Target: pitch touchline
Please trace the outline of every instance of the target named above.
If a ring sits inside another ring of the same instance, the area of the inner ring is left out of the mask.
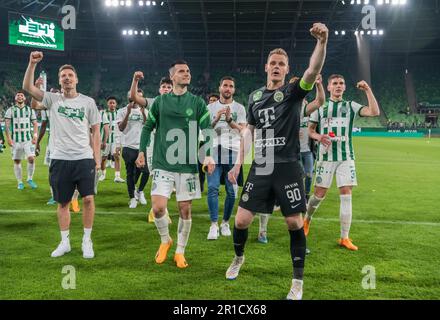
[[[377,220],[352,219],[354,223],[376,224],[384,224],[407,225],[412,225],[427,226],[440,227],[440,223],[434,222],[407,221]],[[6,210],[0,209],[0,214],[18,214],[41,213],[46,213],[48,214],[55,213],[55,210]],[[96,214],[101,215],[124,215],[122,214],[131,215],[136,215],[143,216],[147,214],[147,212],[139,212],[121,211],[117,212],[113,211],[96,211]],[[332,222],[338,222],[341,221],[337,218],[324,218],[316,217],[312,219],[317,221]],[[209,217],[209,214],[204,214],[196,213],[191,216],[198,217]],[[270,218],[272,219],[283,219],[283,217],[277,215]],[[173,217],[173,215],[170,216]]]

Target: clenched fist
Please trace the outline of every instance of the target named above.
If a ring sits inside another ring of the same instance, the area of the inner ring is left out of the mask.
[[[369,86],[366,81],[363,80],[357,83],[357,88],[362,91],[367,91],[371,90]]]
[[[318,40],[322,42],[326,42],[328,40],[328,36],[329,32],[327,26],[326,28],[325,24],[319,23],[314,23],[311,29],[310,30],[311,35]]]
[[[144,75],[143,72],[139,71],[137,71],[135,72],[133,77],[135,81],[141,81],[139,80],[144,79]]]
[[[42,61],[43,57],[43,53],[38,51],[33,51],[35,52],[31,52],[30,56],[30,60],[29,60],[31,64],[37,64]]]

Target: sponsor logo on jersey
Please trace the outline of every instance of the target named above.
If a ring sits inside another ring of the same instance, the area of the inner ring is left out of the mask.
[[[58,111],[59,114],[64,117],[72,119],[80,119],[81,121],[84,119],[85,115],[85,109],[84,107],[80,108],[72,108],[65,106],[59,106]]]
[[[259,101],[262,97],[263,96],[263,92],[261,91],[257,91],[253,96],[253,100],[254,102]]]
[[[267,128],[271,126],[271,121],[273,121],[276,119],[275,115],[275,111],[274,107],[273,107],[265,109],[259,110],[258,111],[258,115],[260,118],[260,123],[265,125],[263,127],[263,128]]]
[[[281,138],[277,138],[265,139],[255,140],[255,148],[270,147],[278,146],[282,146],[286,145],[286,138],[284,137],[279,137]]]
[[[279,103],[280,102],[284,100],[284,96],[283,92],[279,91],[277,91],[274,95],[274,100]]]
[[[322,183],[322,177],[318,176],[316,179],[316,181],[318,184]]]

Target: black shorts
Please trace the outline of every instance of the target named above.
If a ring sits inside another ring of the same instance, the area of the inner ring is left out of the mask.
[[[284,216],[288,216],[301,213],[306,211],[306,201],[304,189],[304,172],[299,161],[287,163],[275,163],[273,172],[268,175],[257,175],[257,167],[254,162],[251,168],[246,182],[244,186],[240,200],[239,206],[255,213],[262,213],[269,214],[273,212],[275,202],[279,205]]]
[[[75,161],[65,160],[51,160],[51,163],[49,171],[49,176],[50,184],[53,190],[53,196],[55,201],[62,204],[70,202],[76,187],[82,197],[94,195],[95,173],[95,161],[92,159],[84,159]]]

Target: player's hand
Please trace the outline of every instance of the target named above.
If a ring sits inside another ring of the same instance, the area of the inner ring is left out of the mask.
[[[144,75],[143,72],[139,71],[136,71],[134,74],[133,79],[137,82],[138,82],[142,79],[144,79]]]
[[[96,172],[101,169],[101,159],[95,159],[95,168]]]
[[[12,139],[8,139],[8,145],[11,147],[13,147],[14,143],[13,143]]]
[[[370,91],[371,89],[367,83],[368,82],[361,80],[363,81],[358,82],[357,84],[357,88],[362,91]]]
[[[323,43],[326,43],[328,39],[328,37],[329,31],[325,24],[319,23],[314,23],[311,29],[310,30],[311,35],[319,41]]]
[[[330,146],[331,142],[331,140],[329,136],[327,135],[320,135],[320,137],[319,142],[325,147],[326,147]]]
[[[42,61],[43,57],[43,53],[38,51],[33,51],[35,52],[31,52],[30,57],[29,63],[30,62],[32,64],[37,64]]]
[[[239,175],[241,167],[241,165],[237,165],[237,163],[228,173],[228,179],[231,183],[236,185],[237,184],[237,179]]]
[[[225,111],[226,121],[230,120],[231,118],[231,111],[229,106],[227,106]]]
[[[35,85],[37,88],[41,88],[42,85],[43,87],[43,79],[40,77],[36,80]]]
[[[106,146],[106,143],[104,142],[102,143],[101,144],[101,150],[105,150]]]
[[[207,173],[210,175],[214,172],[216,164],[213,158],[209,156],[208,156],[206,157],[205,157],[203,165],[204,168],[207,168]]]
[[[322,84],[322,75],[320,74],[318,74],[315,81],[316,84]]]
[[[145,165],[145,157],[144,152],[139,152],[139,154],[137,158],[135,163],[138,168],[143,168]]]

